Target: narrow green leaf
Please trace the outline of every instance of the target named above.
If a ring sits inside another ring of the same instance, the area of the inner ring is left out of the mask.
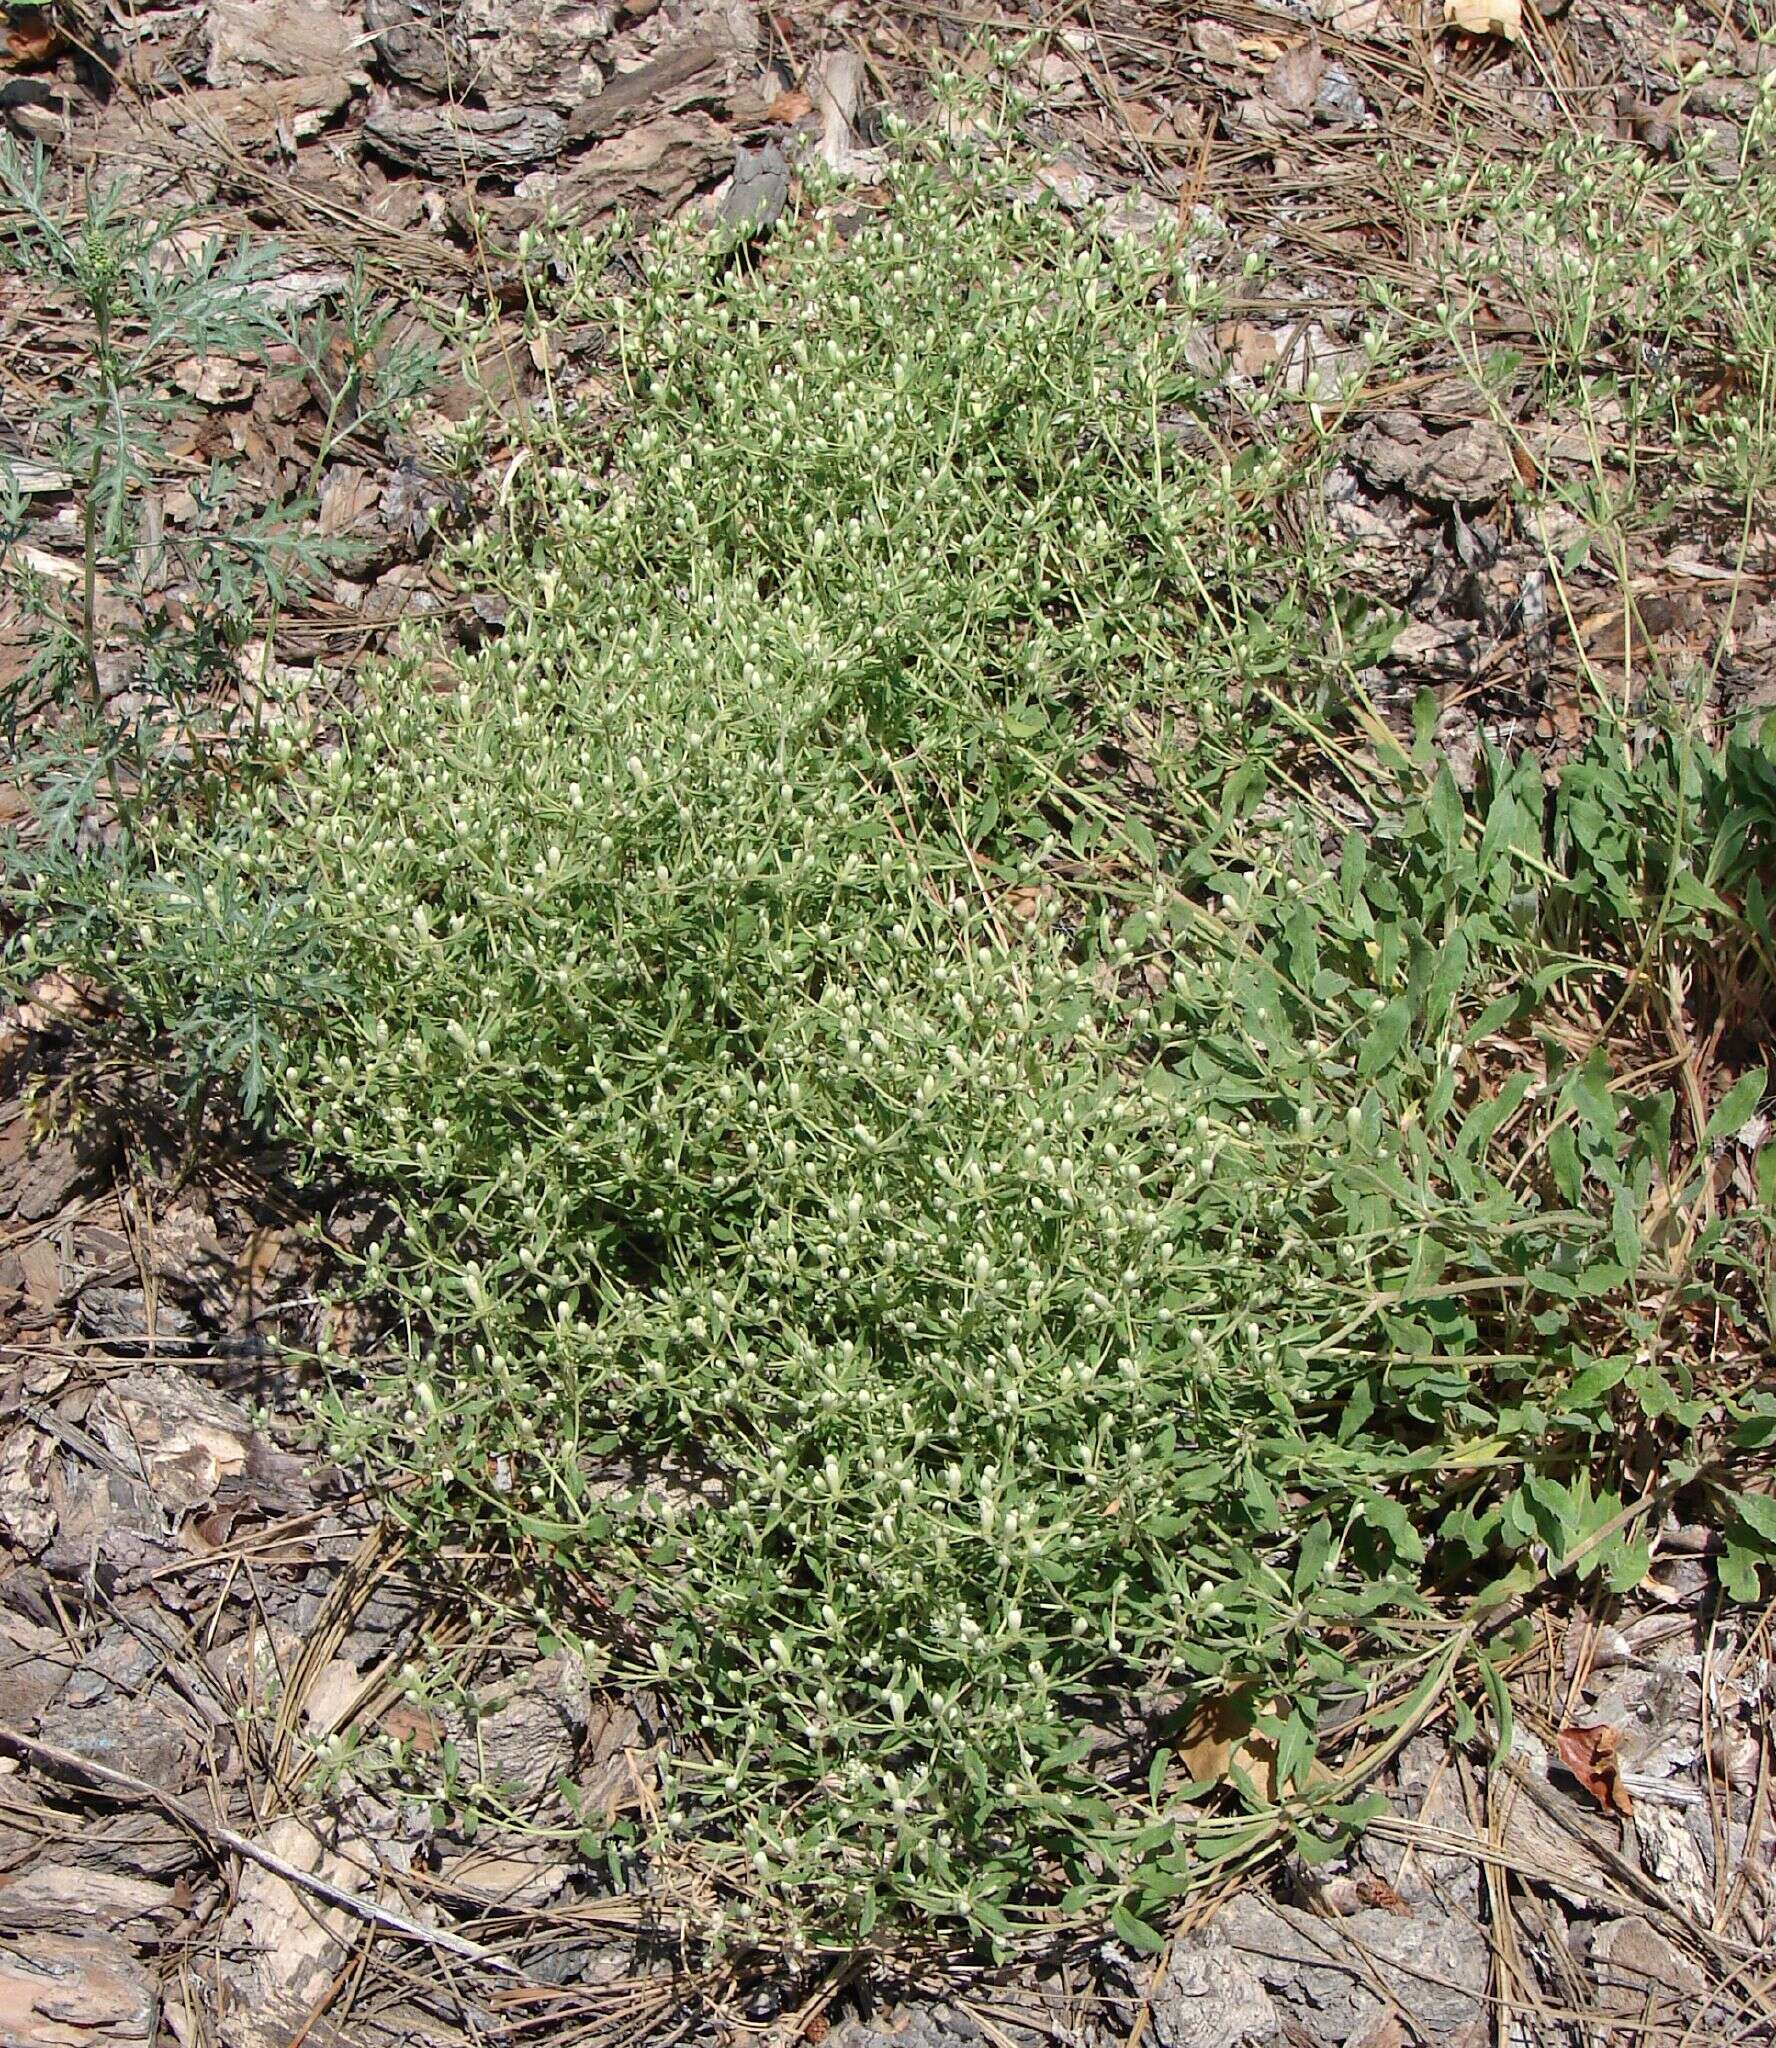
[[[1619,1539],[1606,1547],[1603,1574],[1605,1584],[1611,1593],[1624,1594],[1632,1591],[1644,1581],[1651,1564],[1651,1546],[1649,1538],[1636,1538],[1629,1540]]]
[[[1465,824],[1465,809],[1461,795],[1449,766],[1445,763],[1438,769],[1428,807],[1428,814],[1434,831],[1446,851],[1452,851],[1460,844]]]
[[[1711,1115],[1703,1135],[1703,1144],[1709,1144],[1738,1131],[1755,1113],[1768,1085],[1767,1071],[1758,1067],[1747,1072],[1732,1086]]]
[[[1160,1953],[1166,1947],[1166,1937],[1147,1922],[1138,1916],[1121,1900],[1112,1907],[1111,1919],[1113,1930],[1119,1939],[1139,1954],[1152,1955]]]
[[[1395,997],[1378,1015],[1371,1019],[1357,1056],[1356,1071],[1360,1077],[1371,1078],[1393,1065],[1405,1043],[1411,1020],[1410,1010],[1404,998]]]
[[[1477,1656],[1479,1675],[1494,1717],[1494,1748],[1496,1756],[1503,1757],[1509,1754],[1514,1740],[1514,1713],[1506,1680],[1493,1659],[1482,1649]]]

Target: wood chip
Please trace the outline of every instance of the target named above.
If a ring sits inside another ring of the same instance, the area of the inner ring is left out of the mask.
[[[569,140],[564,118],[545,107],[522,106],[493,110],[447,107],[404,108],[387,103],[372,111],[361,130],[365,144],[392,164],[441,179],[494,172],[516,172],[547,162],[561,153]]]

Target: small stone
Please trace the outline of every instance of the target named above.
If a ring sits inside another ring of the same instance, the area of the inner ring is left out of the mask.
[[[225,2048],[286,2048],[291,2037],[307,2028],[359,1925],[343,1908],[329,1906],[258,1863],[243,1868],[235,1901],[220,1931],[218,2031]],[[264,1845],[287,1865],[346,1889],[361,1889],[366,1874],[343,1855],[332,1853],[293,1815],[272,1824]]]
[[[78,1137],[50,1137],[24,1155],[11,1182],[14,1211],[21,1221],[37,1222],[58,1214],[72,1199],[94,1180],[109,1162],[110,1144],[88,1133]]]
[[[189,1512],[210,1503],[223,1481],[239,1477],[247,1468],[254,1431],[246,1410],[174,1366],[134,1370],[108,1383],[94,1400],[88,1416],[88,1427],[126,1470],[140,1471],[159,1504],[173,1514]]]
[[[158,2028],[158,1999],[147,1969],[124,1942],[111,1934],[95,1933],[80,1937],[40,1931],[0,1948],[0,2040],[9,2048],[152,2048]]]
[[[1373,483],[1404,488],[1414,496],[1441,503],[1478,504],[1505,494],[1516,477],[1515,461],[1501,431],[1488,421],[1473,421],[1447,434],[1433,435],[1418,415],[1391,410],[1372,420],[1355,441],[1352,458]]]
[[[0,1888],[0,1923],[16,1927],[41,1927],[51,1932],[75,1923],[90,1931],[125,1934],[140,1942],[152,1939],[155,1924],[172,1914],[172,1887],[143,1877],[95,1870],[67,1862],[37,1862]]]
[[[1150,1992],[1150,2023],[1157,2048],[1262,2048],[1283,2038],[1280,2012],[1249,1962],[1212,1932],[1175,1945],[1164,1972]]]
[[[1343,2042],[1374,2025],[1386,2008],[1369,1986],[1377,1968],[1416,2034],[1427,2044],[1452,2042],[1484,2014],[1490,1957],[1479,1927],[1457,1916],[1401,1916],[1381,1906],[1337,1918],[1326,1918],[1245,1895],[1235,1898],[1211,1923],[1248,1964],[1281,2012],[1321,2039]]]
[[[513,1788],[531,1801],[545,1797],[559,1780],[573,1773],[589,1722],[592,1696],[582,1663],[563,1652],[541,1661],[505,1685],[484,1692],[478,1716],[461,1740],[466,1745],[466,1761],[473,1760],[486,1780]]]
[[[789,168],[781,150],[773,143],[758,149],[738,148],[731,181],[717,212],[723,223],[747,236],[756,236],[768,230],[782,216],[789,189]]]
[[[1708,1984],[1701,1968],[1643,1918],[1632,1916],[1604,1923],[1591,1937],[1590,1955],[1603,2011],[1615,2017],[1640,2021],[1653,2003],[1669,2012],[1674,2004],[1703,1996]]]
[[[43,1741],[170,1794],[184,1790],[192,1748],[192,1733],[169,1702],[156,1694],[132,1698],[120,1694],[84,1707],[55,1703],[41,1717],[40,1730]]]

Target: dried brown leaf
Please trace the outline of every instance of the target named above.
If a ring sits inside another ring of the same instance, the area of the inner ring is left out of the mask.
[[[1361,1903],[1366,1907],[1379,1908],[1401,1917],[1412,1917],[1412,1908],[1393,1885],[1380,1876],[1366,1876],[1358,1880],[1356,1888]]]
[[[1628,1817],[1633,1811],[1631,1798],[1620,1776],[1617,1731],[1611,1727],[1570,1725],[1558,1731],[1557,1750],[1563,1765],[1602,1809]]]
[[[7,53],[12,62],[24,69],[52,62],[63,47],[63,39],[51,16],[40,10],[28,9],[21,12],[8,28],[6,35]]]
[[[408,1701],[398,1701],[387,1709],[380,1718],[379,1726],[382,1732],[396,1742],[410,1742],[414,1750],[421,1754],[429,1754],[440,1748],[445,1732],[441,1723],[426,1710]]]
[[[1521,0],[1444,0],[1444,17],[1446,25],[1473,36],[1496,35],[1512,43],[1522,40]]]

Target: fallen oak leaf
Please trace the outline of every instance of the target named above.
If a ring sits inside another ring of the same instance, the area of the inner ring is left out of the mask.
[[[1236,1772],[1243,1775],[1259,1799],[1268,1803],[1278,1796],[1277,1778],[1283,1733],[1283,1720],[1276,1704],[1262,1704],[1249,1685],[1200,1703],[1180,1734],[1175,1753],[1192,1786],[1206,1786],[1223,1782]],[[1316,1756],[1309,1763],[1301,1790],[1329,1784],[1332,1775]]]
[[[409,1743],[417,1754],[431,1754],[440,1747],[445,1733],[442,1723],[424,1709],[408,1701],[397,1701],[380,1718],[381,1731],[397,1743]]]
[[[1199,1705],[1178,1742],[1176,1754],[1192,1783],[1205,1786],[1221,1782],[1257,1719],[1256,1705],[1249,1687],[1208,1700]]]
[[[1509,42],[1519,42],[1522,37],[1521,0],[1444,0],[1444,25],[1474,36],[1496,35]]]
[[[9,58],[21,67],[30,68],[50,63],[63,48],[63,38],[59,29],[47,13],[39,9],[23,9],[6,31],[6,45]]]
[[[1574,1726],[1563,1727],[1557,1735],[1557,1750],[1562,1764],[1602,1809],[1626,1816],[1632,1815],[1632,1801],[1620,1774],[1617,1730],[1606,1725]]]

